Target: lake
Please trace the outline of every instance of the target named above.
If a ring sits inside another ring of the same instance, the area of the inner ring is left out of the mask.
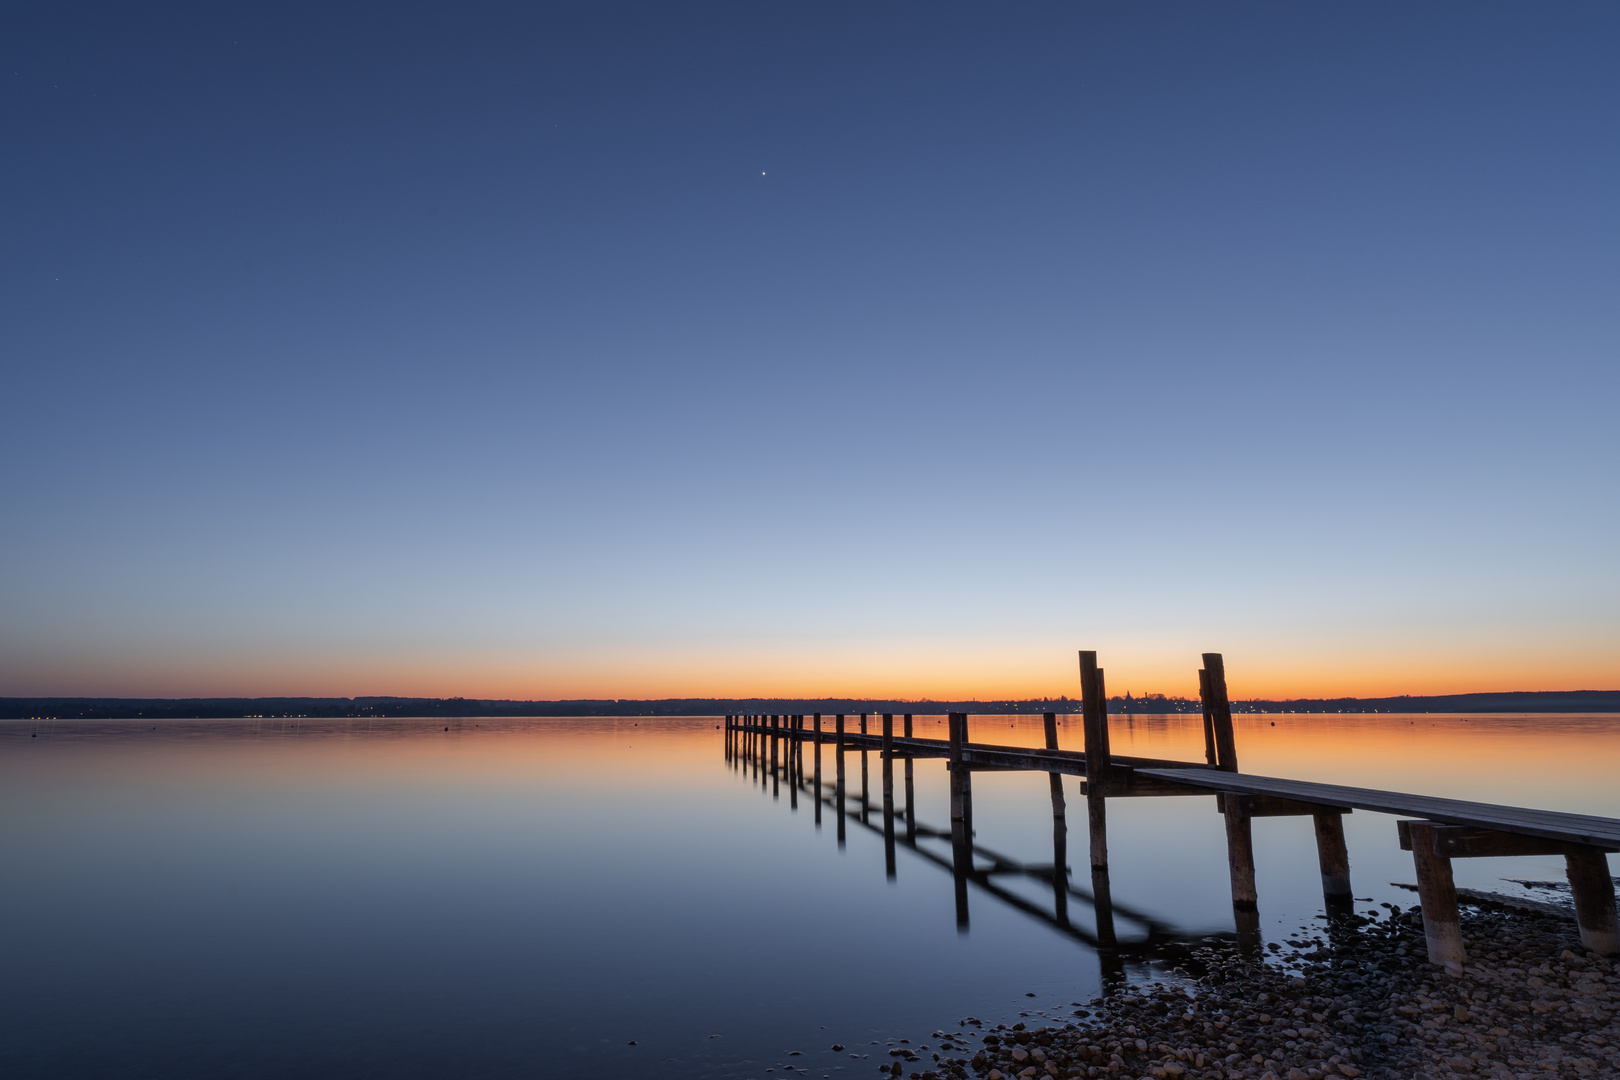
[[[635,1076],[693,1077],[871,1076],[888,1040],[922,1039],[971,1015],[990,1023],[1025,1014],[1062,1016],[1100,991],[1098,952],[1051,922],[1051,884],[1018,874],[995,879],[1002,896],[969,886],[966,928],[960,928],[952,874],[928,856],[949,853],[948,841],[901,848],[888,878],[880,812],[848,823],[841,848],[830,806],[816,825],[812,799],[726,759],[719,718],[492,720],[7,721],[0,728],[0,1074],[8,1077]],[[1237,744],[1243,771],[1620,817],[1620,716],[1354,715],[1238,715]],[[1186,938],[1233,932],[1222,823],[1210,797],[1110,800],[1109,839],[1114,903]],[[1323,903],[1309,818],[1254,820],[1262,932],[1273,941],[1320,914]],[[1044,774],[974,774],[975,843],[1014,861],[1053,862],[1052,808]],[[1355,896],[1410,906],[1413,871],[1389,817],[1357,811],[1345,819]],[[1111,717],[1116,754],[1202,759],[1200,717]],[[1458,860],[1458,885],[1531,894],[1507,879],[1562,881],[1561,858]],[[948,786],[943,761],[915,762],[916,820],[949,830]],[[1041,717],[971,717],[974,741],[1042,746]],[[1088,888],[1084,810],[1077,779],[1065,777],[1072,884]],[[860,754],[849,755],[850,809],[859,807]],[[944,738],[943,717],[917,717],[918,736]],[[1059,727],[1063,747],[1081,747],[1079,716]],[[881,799],[877,754],[869,760],[872,801]],[[1154,966],[1133,960],[1128,978],[1153,978]],[[1090,911],[1074,898],[1070,915],[1083,928]]]

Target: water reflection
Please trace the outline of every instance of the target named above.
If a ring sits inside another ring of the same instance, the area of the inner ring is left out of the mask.
[[[1050,1015],[1097,993],[1109,974],[1140,978],[1184,936],[1208,928],[1233,936],[1223,820],[1210,797],[1112,799],[1107,874],[1088,866],[1079,783],[1026,773],[975,772],[957,816],[945,762],[879,754],[863,801],[840,736],[855,715],[821,718],[822,744],[776,737],[776,802],[772,802],[771,738],[716,729],[716,719],[398,720],[0,723],[0,920],[16,932],[0,935],[0,1075],[27,1078],[78,1075],[244,1076],[594,1077],[609,1073],[745,1080],[789,1063],[837,1077],[866,1069],[824,1048],[915,1036],[971,1013],[992,1022]],[[1237,740],[1248,771],[1620,816],[1620,722],[1611,717],[1237,717]],[[1325,880],[1312,827],[1296,817],[1252,819],[1261,933],[1271,940],[1322,914]],[[1359,812],[1341,819],[1358,895],[1410,906],[1413,857],[1399,848],[1392,818]],[[1197,716],[1112,718],[1116,754],[1201,760],[1205,736]],[[1521,889],[1502,879],[1561,880],[1562,859],[1461,859],[1459,886]],[[1040,716],[971,719],[986,741],[1044,747],[1049,731]],[[894,715],[892,731],[945,740],[946,717]],[[775,941],[792,931],[792,977],[760,960],[753,942]],[[1052,725],[1060,743],[1079,746],[1079,723],[1060,714]]]
[[[957,928],[963,934],[971,928],[970,887],[1098,953],[1111,984],[1124,975],[1126,959],[1141,961],[1183,954],[1185,945],[1234,937],[1229,934],[1191,931],[1177,928],[1144,911],[1111,902],[1106,868],[1093,872],[1091,891],[1074,885],[1067,855],[1067,814],[1061,774],[1048,773],[1052,825],[1051,862],[1026,862],[976,842],[973,827],[972,772],[965,768],[950,769],[951,825],[948,830],[917,821],[912,756],[894,744],[893,714],[882,715],[883,748],[879,753],[882,782],[881,801],[875,805],[866,793],[864,781],[866,750],[862,749],[864,786],[854,813],[849,810],[843,784],[842,716],[838,717],[836,752],[839,779],[828,790],[817,777],[813,784],[790,768],[779,769],[773,753],[769,766],[774,781],[779,771],[791,790],[802,789],[818,808],[825,803],[836,813],[842,847],[846,819],[881,837],[886,881],[898,878],[897,849],[909,851],[924,863],[949,873],[953,883]],[[1050,910],[1002,883],[1013,878],[1040,881],[1050,889]],[[905,806],[897,812],[894,787],[895,759],[905,762]],[[1078,923],[1071,918],[1070,900],[1078,900],[1090,911],[1090,919]],[[1046,714],[1047,746],[1056,748],[1056,717]],[[1127,923],[1133,931],[1121,940],[1115,922]],[[953,714],[949,723],[965,728],[967,718]],[[905,716],[905,735],[911,737],[912,717]],[[937,849],[941,840],[949,843],[949,855]],[[820,741],[813,744],[819,767]],[[872,824],[870,814],[879,814],[880,823]],[[899,833],[896,821],[904,821],[904,834]]]

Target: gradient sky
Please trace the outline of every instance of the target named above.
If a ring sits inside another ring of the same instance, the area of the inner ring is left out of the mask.
[[[1620,10],[1609,4],[654,4],[278,5],[7,5],[0,15],[0,506],[0,694],[404,694],[529,697],[787,694],[1078,695],[1075,649],[1098,649],[1113,691],[1195,693],[1199,651],[1223,650],[1235,697],[1620,687]]]

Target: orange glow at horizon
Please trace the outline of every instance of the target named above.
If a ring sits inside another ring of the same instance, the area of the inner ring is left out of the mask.
[[[1075,650],[1057,642],[955,644],[923,647],[890,643],[880,648],[688,648],[683,651],[566,651],[527,656],[513,651],[424,655],[321,655],[265,652],[219,656],[125,658],[115,665],[3,672],[6,696],[245,697],[274,696],[350,697],[384,696],[529,700],[704,698],[845,698],[908,700],[1016,700],[1080,695]],[[1224,653],[1232,698],[1275,700],[1549,690],[1620,689],[1620,659],[1589,644],[1581,651],[1555,641],[1530,648],[1308,650],[1245,642],[1209,646]],[[1196,699],[1200,654],[1195,644],[1174,650],[1138,641],[1098,642],[1110,696],[1156,693]]]

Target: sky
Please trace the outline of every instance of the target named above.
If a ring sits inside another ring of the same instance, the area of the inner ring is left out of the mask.
[[[1112,692],[1196,694],[1200,652],[1222,651],[1234,697],[1620,688],[1620,64],[1620,9],[1604,4],[382,4],[12,5],[0,23],[0,695],[408,695],[522,698],[713,696],[1078,697],[1076,649],[1097,649]]]

